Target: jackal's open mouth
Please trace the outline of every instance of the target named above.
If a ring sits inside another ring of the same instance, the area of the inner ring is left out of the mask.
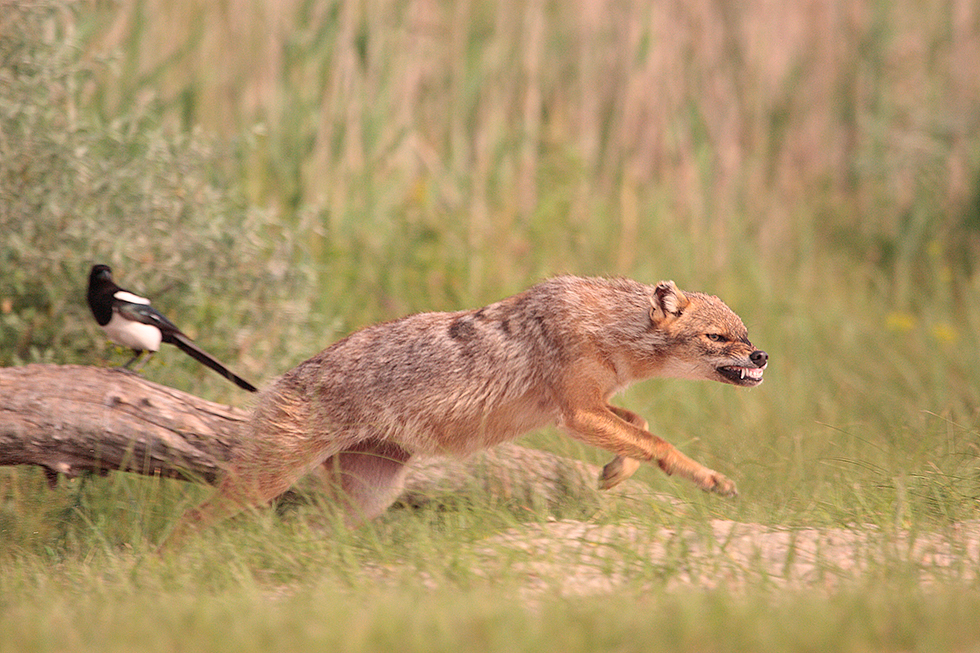
[[[750,386],[757,385],[762,382],[763,378],[764,367],[724,366],[717,368],[718,372],[732,383],[738,385],[745,385]]]

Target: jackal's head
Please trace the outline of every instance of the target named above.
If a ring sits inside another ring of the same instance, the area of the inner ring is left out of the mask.
[[[663,376],[711,380],[749,387],[761,384],[768,360],[766,352],[756,349],[748,339],[747,330],[742,321],[726,304],[716,297],[696,292],[685,293],[679,290],[672,281],[662,281],[655,287],[650,299],[650,317],[654,327],[665,339],[664,357],[661,372]]]

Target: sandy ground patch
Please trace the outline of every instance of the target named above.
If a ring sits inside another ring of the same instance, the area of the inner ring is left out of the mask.
[[[718,519],[699,530],[654,529],[627,525],[595,525],[579,521],[566,520],[517,527],[487,539],[479,552],[491,562],[507,565],[508,572],[526,575],[528,591],[551,589],[570,596],[610,593],[630,583],[640,569],[647,578],[651,567],[658,571],[667,588],[687,587],[744,589],[750,585],[767,584],[779,587],[820,587],[831,589],[870,574],[885,574],[900,570],[917,574],[923,584],[975,580],[980,563],[980,521],[964,522],[942,533],[883,532],[871,526],[858,529],[826,528],[785,529]]]

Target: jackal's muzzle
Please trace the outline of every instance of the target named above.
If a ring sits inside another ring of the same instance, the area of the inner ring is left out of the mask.
[[[727,381],[733,384],[743,386],[754,386],[760,384],[763,380],[763,372],[768,363],[768,356],[766,352],[761,350],[756,350],[751,353],[749,357],[750,365],[743,366],[739,365],[730,365],[718,367],[717,370]]]

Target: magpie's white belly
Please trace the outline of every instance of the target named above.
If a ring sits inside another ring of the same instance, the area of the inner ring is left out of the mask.
[[[136,350],[158,351],[162,340],[162,335],[159,329],[153,326],[130,320],[125,319],[115,312],[108,323],[103,328],[110,340],[119,345]]]

